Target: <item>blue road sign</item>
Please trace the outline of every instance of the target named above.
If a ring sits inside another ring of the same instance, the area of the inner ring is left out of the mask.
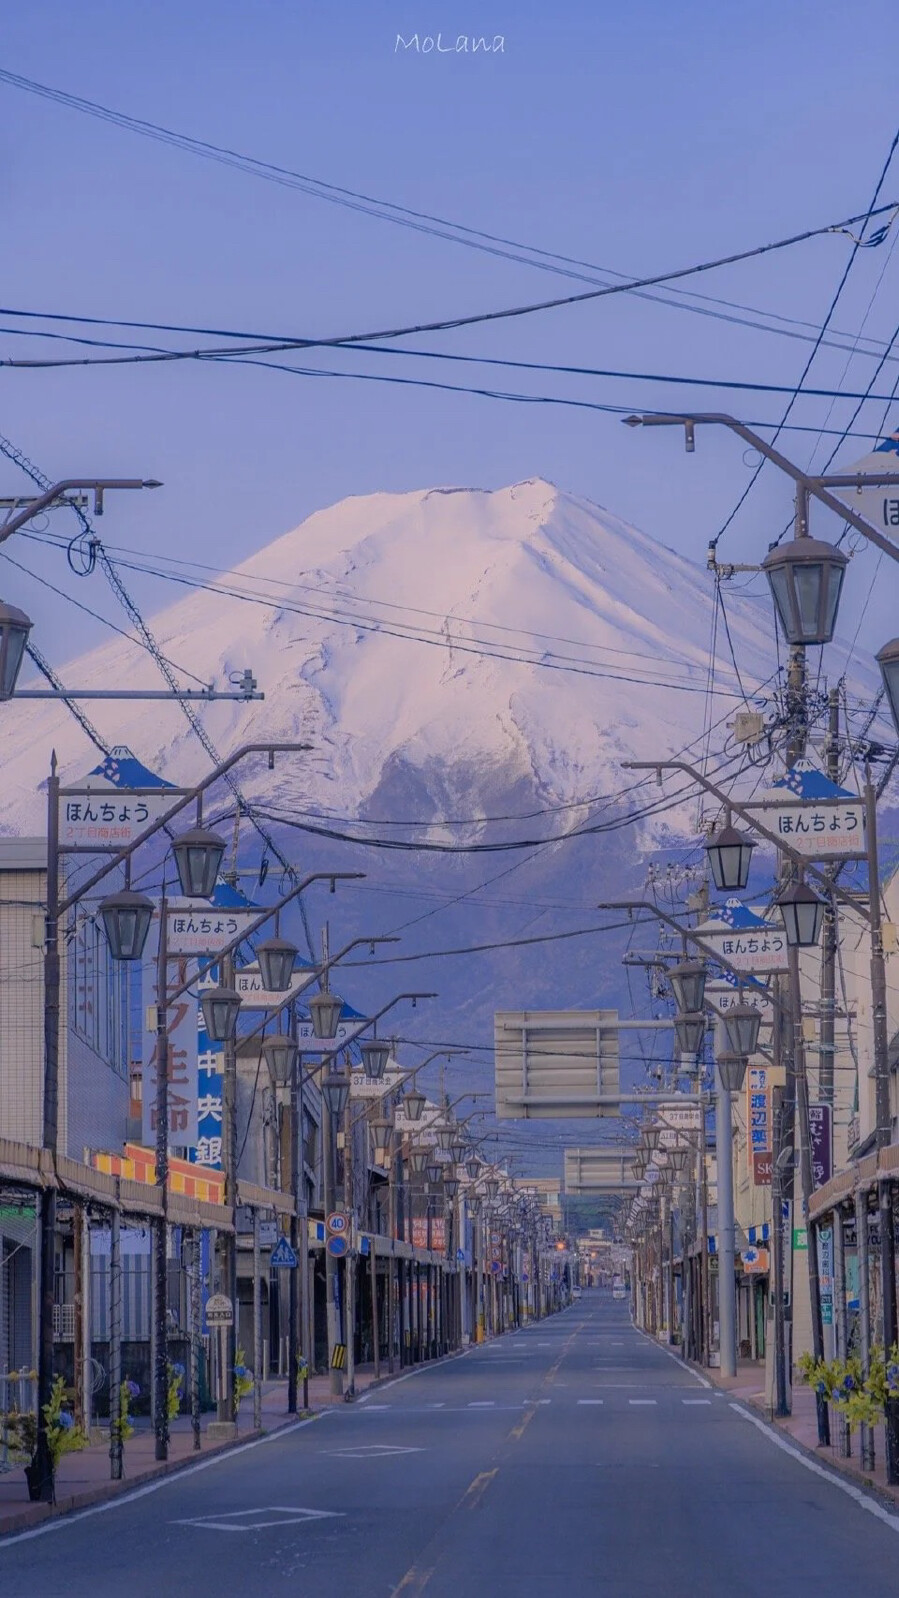
[[[340,1257],[347,1254],[349,1245],[346,1237],[338,1234],[329,1237],[326,1244],[327,1251],[334,1257]]]
[[[296,1268],[298,1263],[297,1256],[286,1238],[281,1236],[272,1251],[270,1258],[270,1265],[274,1268]]]

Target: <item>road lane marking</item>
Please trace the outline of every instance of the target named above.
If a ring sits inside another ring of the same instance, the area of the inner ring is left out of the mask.
[[[336,1450],[329,1450],[325,1451],[336,1457],[353,1458],[365,1460],[379,1460],[394,1455],[402,1455],[425,1451],[423,1447],[377,1444],[368,1444]]]
[[[460,1507],[471,1509],[476,1508],[488,1487],[498,1473],[498,1466],[488,1471],[479,1473],[471,1483],[463,1496]]]
[[[469,1408],[491,1408],[495,1407],[495,1401],[491,1400],[485,1401],[470,1401],[467,1406]]]
[[[536,1412],[536,1407],[532,1406],[526,1412],[519,1423],[510,1431],[509,1435],[510,1439],[519,1440]]]
[[[412,1594],[421,1594],[434,1572],[434,1567],[422,1570],[417,1567],[412,1566],[392,1593],[390,1598],[398,1598],[399,1593],[406,1593],[412,1598]]]
[[[225,1532],[248,1533],[272,1527],[295,1527],[303,1523],[328,1518],[343,1518],[343,1513],[299,1507],[266,1506],[253,1509],[246,1509],[215,1515],[175,1520],[171,1524]],[[262,1519],[261,1516],[278,1517]]]
[[[682,1404],[686,1406],[707,1406],[711,1407],[711,1399],[700,1398],[702,1399],[685,1399],[681,1400]]]
[[[634,1406],[653,1406],[657,1404],[657,1399],[636,1398],[632,1398],[628,1400],[629,1405]]]
[[[731,1401],[729,1407],[758,1430],[775,1446],[787,1454],[806,1469],[829,1483],[852,1499],[862,1508],[880,1520],[894,1531],[899,1532],[899,1518],[884,1507],[874,1498],[846,1479],[827,1470],[788,1442],[759,1418],[753,1415],[739,1404]]]
[[[602,1405],[605,1400],[594,1398],[582,1398],[577,1400],[578,1406],[597,1405]]]

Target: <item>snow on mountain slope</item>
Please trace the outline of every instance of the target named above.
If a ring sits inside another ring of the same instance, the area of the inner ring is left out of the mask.
[[[210,682],[251,666],[267,698],[261,703],[202,706],[203,723],[223,754],[246,741],[300,737],[314,744],[314,753],[279,765],[278,802],[384,816],[387,804],[419,816],[479,814],[497,797],[530,796],[552,805],[617,789],[620,759],[674,751],[696,740],[702,726],[712,603],[710,582],[701,568],[597,506],[536,479],[499,490],[429,490],[351,498],[314,515],[217,581],[217,591],[195,590],[151,620],[166,655]],[[55,746],[64,780],[78,779],[93,762],[85,735],[61,705],[5,705],[6,753],[0,827],[9,832],[34,830],[34,797]],[[197,779],[209,760],[174,704],[98,702],[86,708],[111,742],[128,744],[148,766],[175,782]],[[76,686],[159,686],[156,668],[140,646],[117,638],[64,667],[63,680]],[[734,597],[729,605],[733,642],[748,691],[769,678],[774,660],[769,606]],[[737,702],[733,670],[719,666],[712,716],[724,723]],[[259,793],[271,778],[261,771],[247,774],[247,790]],[[49,652],[38,621],[34,639]]]

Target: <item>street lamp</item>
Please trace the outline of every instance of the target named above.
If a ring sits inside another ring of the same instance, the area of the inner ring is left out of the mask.
[[[656,1124],[647,1124],[641,1128],[642,1135],[649,1151],[653,1152],[659,1147],[662,1129],[660,1125]]]
[[[497,1199],[499,1188],[499,1183],[498,1179],[494,1177],[486,1178],[485,1187],[487,1199],[492,1203]]]
[[[225,840],[217,834],[201,827],[196,827],[176,836],[171,844],[182,894],[189,898],[211,898],[215,890],[218,875],[225,848]]]
[[[468,1151],[468,1144],[462,1140],[452,1142],[449,1146],[449,1152],[454,1163],[459,1164],[463,1162]]]
[[[11,698],[15,689],[32,623],[25,613],[13,606],[0,602],[0,701]]]
[[[675,1017],[674,1026],[679,1052],[684,1055],[697,1057],[701,1049],[706,1026],[706,1017],[702,1012],[695,1014],[681,1014]]]
[[[706,981],[706,967],[704,962],[683,960],[669,969],[667,975],[679,1012],[693,1014],[702,1011]]]
[[[393,1130],[392,1125],[389,1121],[380,1119],[371,1122],[374,1146],[374,1164],[380,1168],[386,1168],[389,1163],[393,1142]]]
[[[322,1090],[332,1121],[339,1121],[345,1109],[349,1095],[350,1084],[347,1077],[341,1073],[332,1071],[323,1079]]]
[[[390,1043],[375,1039],[364,1041],[360,1046],[364,1074],[368,1080],[381,1080],[385,1073],[390,1053]]]
[[[151,924],[154,909],[152,901],[144,895],[129,889],[124,889],[103,899],[98,908],[104,927],[112,958],[117,961],[137,961],[141,959]]]
[[[774,901],[782,914],[788,946],[795,948],[809,948],[818,944],[826,908],[825,902],[804,882],[793,882]]]
[[[274,1082],[280,1086],[290,1085],[294,1065],[298,1052],[298,1046],[295,1040],[287,1034],[277,1034],[263,1042],[263,1052]]]
[[[200,997],[205,1029],[211,1042],[216,1043],[225,1043],[234,1036],[238,1014],[242,1003],[241,997],[235,990],[221,986],[207,988]]]
[[[451,1126],[440,1126],[436,1131],[438,1145],[442,1151],[448,1152],[455,1141],[455,1129]]]
[[[435,1158],[429,1158],[425,1167],[425,1173],[427,1180],[430,1184],[435,1184],[439,1182],[442,1174],[443,1167]]]
[[[289,990],[298,950],[291,942],[275,936],[258,945],[256,953],[263,988],[272,992],[283,993]]]
[[[668,1157],[674,1173],[681,1176],[686,1172],[691,1153],[689,1146],[678,1144],[668,1151]]]
[[[470,1180],[475,1180],[478,1176],[480,1168],[480,1161],[475,1157],[466,1161],[466,1171]]]
[[[730,1094],[738,1092],[742,1087],[748,1063],[747,1057],[742,1054],[726,1051],[716,1056],[721,1085],[725,1093]]]
[[[449,1199],[454,1200],[458,1194],[460,1183],[458,1179],[454,1177],[447,1177],[444,1181],[444,1192]]]
[[[326,990],[322,990],[307,1001],[314,1035],[319,1040],[332,1041],[336,1038],[343,1005],[343,1000]]]
[[[899,732],[899,638],[895,638],[882,647],[875,657],[880,668],[883,684],[894,724]]]
[[[427,1149],[417,1148],[412,1148],[408,1153],[406,1157],[413,1174],[420,1175],[424,1173],[429,1160],[429,1153]]]
[[[740,1002],[723,1013],[723,1024],[729,1050],[734,1054],[748,1057],[756,1052],[761,1022],[761,1012],[755,1007],[743,1001],[741,996]]]
[[[724,826],[710,835],[705,846],[715,885],[720,892],[742,891],[747,885],[751,862],[751,855],[756,843],[749,836],[739,831],[728,822]]]
[[[840,595],[848,557],[840,550],[826,542],[805,535],[770,551],[761,564],[769,583],[778,619],[787,642],[792,645],[824,645],[832,640]]]
[[[419,1122],[426,1102],[425,1095],[416,1088],[406,1093],[402,1101],[406,1119],[413,1123]]]

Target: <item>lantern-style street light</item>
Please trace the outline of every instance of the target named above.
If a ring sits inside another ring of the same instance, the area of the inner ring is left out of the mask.
[[[429,1154],[427,1149],[419,1148],[411,1148],[406,1156],[410,1169],[413,1174],[420,1175],[424,1173],[429,1160]]]
[[[695,1014],[680,1014],[675,1017],[674,1025],[678,1049],[681,1055],[696,1057],[700,1053],[706,1028],[706,1016],[702,1012]]]
[[[449,1151],[455,1139],[455,1129],[452,1125],[437,1127],[436,1132],[439,1148],[445,1152]]]
[[[826,909],[826,903],[805,882],[793,882],[779,895],[775,902],[781,913],[788,945],[797,949],[813,947],[818,943]]]
[[[667,975],[675,1000],[678,1012],[694,1014],[701,1011],[703,1007],[706,981],[706,966],[704,962],[696,960],[683,960],[668,969]]]
[[[364,1073],[367,1079],[375,1081],[383,1079],[390,1054],[390,1044],[375,1038],[364,1042],[360,1045],[360,1049]]]
[[[459,1164],[463,1162],[468,1152],[468,1144],[463,1140],[458,1140],[451,1143],[449,1147],[449,1152],[454,1163]]]
[[[748,1057],[756,1053],[761,1022],[761,1012],[755,1007],[745,1002],[741,997],[740,1001],[723,1013],[723,1024],[729,1051],[734,1054]]]
[[[142,894],[126,888],[103,899],[99,906],[99,913],[103,922],[111,956],[116,961],[137,961],[141,959],[151,924],[154,909],[152,901]]]
[[[0,701],[11,698],[15,689],[32,623],[24,612],[13,606],[0,602]]]
[[[455,1199],[459,1191],[460,1183],[458,1179],[454,1177],[447,1177],[444,1181],[444,1191],[447,1197],[451,1200]]]
[[[342,999],[324,989],[306,1002],[309,1011],[314,1035],[317,1039],[324,1041],[332,1041],[336,1038],[343,1005]]]
[[[426,1177],[428,1182],[433,1185],[439,1182],[442,1174],[443,1166],[435,1159],[429,1158],[426,1164],[425,1171]]]
[[[717,1056],[717,1064],[720,1077],[721,1085],[725,1093],[733,1094],[739,1091],[742,1087],[748,1063],[747,1057],[742,1054],[726,1051]]]
[[[499,1191],[499,1180],[495,1177],[488,1177],[485,1183],[486,1196],[491,1203],[496,1201]]]
[[[182,893],[189,898],[211,898],[214,893],[226,844],[221,836],[202,827],[195,827],[175,837],[172,843],[172,851]]]
[[[269,1070],[274,1081],[278,1086],[286,1086],[290,1084],[294,1066],[298,1053],[298,1043],[287,1034],[281,1033],[266,1039],[263,1044],[263,1051]]]
[[[272,992],[283,993],[289,990],[295,963],[299,950],[287,940],[275,936],[259,944],[256,950],[256,956],[263,988]]]
[[[894,638],[880,649],[876,657],[881,673],[884,689],[894,725],[899,733],[899,638]]]
[[[842,551],[826,542],[803,535],[770,551],[761,564],[769,583],[777,615],[785,638],[790,645],[824,645],[832,640],[842,585],[848,558]]]
[[[346,1075],[342,1073],[332,1071],[323,1079],[322,1090],[332,1120],[339,1121],[343,1114],[348,1100],[350,1087],[349,1081]]]
[[[201,1003],[205,1029],[211,1042],[216,1043],[227,1043],[234,1035],[238,1016],[241,1006],[241,997],[235,990],[221,986],[204,989],[201,995]]]
[[[480,1161],[475,1157],[466,1161],[466,1172],[470,1180],[475,1181],[478,1176],[480,1168]]]
[[[425,1095],[416,1088],[406,1092],[402,1102],[406,1118],[413,1123],[419,1122],[426,1102]]]
[[[724,826],[709,836],[705,846],[715,886],[721,892],[742,891],[747,885],[751,863],[751,855],[756,843],[748,835],[740,832],[728,820]]]

